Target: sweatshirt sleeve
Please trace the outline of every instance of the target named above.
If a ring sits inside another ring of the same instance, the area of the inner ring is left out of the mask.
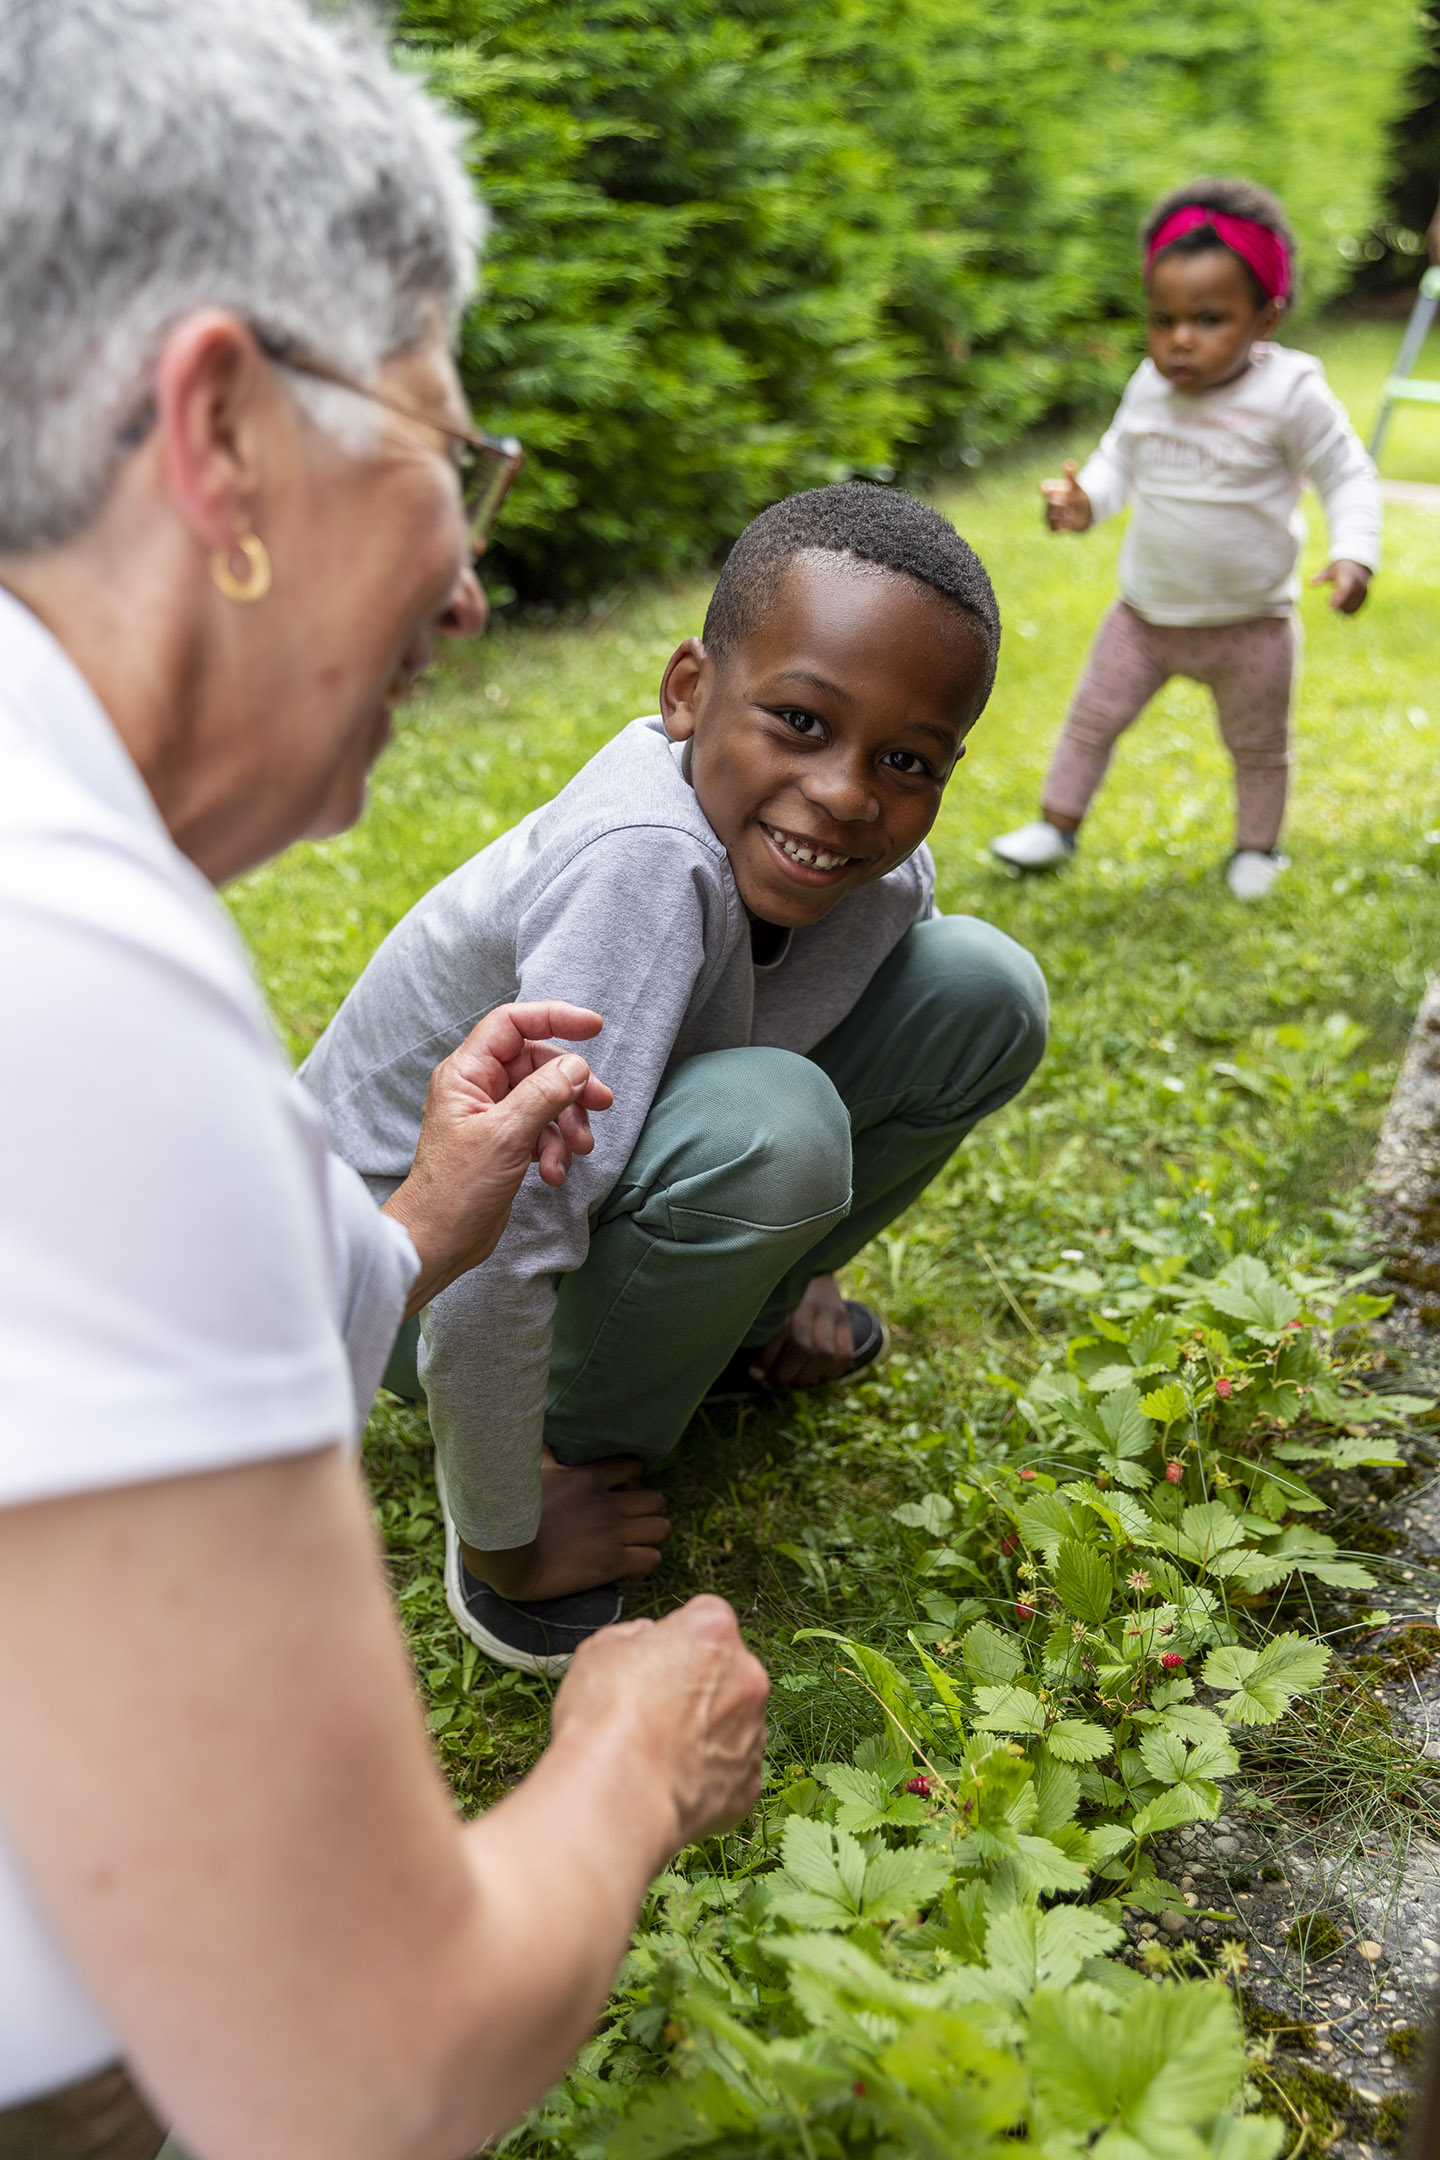
[[[1114,419],[1097,447],[1079,473],[1078,479],[1091,503],[1093,523],[1097,525],[1118,512],[1129,501],[1134,489],[1134,470],[1125,442],[1125,424],[1132,393],[1128,386]]]
[[[492,1257],[452,1285],[425,1310],[420,1364],[452,1516],[465,1541],[484,1551],[528,1544],[539,1526],[541,1449],[557,1277],[581,1266],[588,1254],[591,1222],[629,1161],[693,996],[723,959],[725,895],[717,866],[700,845],[672,827],[612,830],[582,849],[521,918],[517,938],[518,1001],[561,999],[599,1011],[606,1025],[584,1054],[615,1093],[614,1106],[594,1119],[595,1150],[576,1161],[559,1191],[546,1186],[531,1167]]]
[[[1287,429],[1287,450],[1294,468],[1307,474],[1323,503],[1329,528],[1329,556],[1359,562],[1373,571],[1380,567],[1382,514],[1377,469],[1362,444],[1343,406],[1317,370],[1301,379]]]

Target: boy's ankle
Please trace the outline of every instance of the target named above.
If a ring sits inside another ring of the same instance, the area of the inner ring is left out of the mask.
[[[485,1583],[502,1597],[524,1601],[539,1594],[534,1587],[536,1572],[536,1541],[516,1548],[485,1550],[473,1548],[460,1540],[460,1555],[466,1571],[473,1579]]]

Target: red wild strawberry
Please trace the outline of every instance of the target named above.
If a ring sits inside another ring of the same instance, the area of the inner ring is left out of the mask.
[[[1298,1319],[1294,1319],[1284,1324],[1285,1331],[1300,1331],[1303,1327],[1304,1323]]]
[[[1231,1397],[1234,1392],[1234,1383],[1231,1378],[1224,1376],[1216,1377],[1214,1385],[1216,1395],[1223,1399]]]
[[[1164,1474],[1166,1481],[1173,1485],[1179,1484],[1183,1477],[1183,1469],[1181,1463],[1177,1460],[1172,1460],[1167,1463]]]
[[[1037,1472],[1032,1468],[1027,1466],[1019,1468],[1018,1475],[1021,1481],[1029,1482],[1036,1480]]]
[[[1015,1611],[1020,1621],[1028,1621],[1036,1617],[1037,1609],[1032,1605],[1022,1600],[1016,1600]]]
[[[867,2095],[867,2087],[864,2081],[856,2081],[852,2086],[852,2095],[858,2099],[864,2099]]]
[[[1172,1651],[1168,1651],[1161,1654],[1160,1662],[1163,1669],[1172,1672],[1183,1669],[1184,1661],[1179,1653]]]
[[[917,1775],[906,1781],[905,1792],[927,1800],[931,1795],[931,1786],[928,1778],[923,1775]]]
[[[1015,1531],[1011,1530],[1005,1532],[1000,1541],[1000,1552],[1007,1557],[1012,1556],[1018,1548],[1020,1543],[1018,1535]]]

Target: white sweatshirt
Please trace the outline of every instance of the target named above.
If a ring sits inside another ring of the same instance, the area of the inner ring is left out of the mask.
[[[1112,425],[1078,476],[1098,523],[1136,500],[1119,561],[1122,597],[1143,619],[1159,625],[1204,625],[1289,615],[1300,593],[1296,566],[1307,532],[1297,501],[1307,476],[1321,497],[1329,524],[1330,556],[1379,567],[1381,512],[1376,471],[1315,357],[1275,344],[1257,343],[1242,375],[1201,394],[1183,394],[1170,386],[1147,357],[1130,380]]]

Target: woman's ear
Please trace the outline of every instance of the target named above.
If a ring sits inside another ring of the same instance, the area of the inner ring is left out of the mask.
[[[691,636],[682,642],[669,661],[660,687],[660,708],[667,735],[674,741],[686,741],[694,734],[699,702],[712,671],[711,663],[700,640]]]
[[[243,321],[223,310],[197,310],[172,328],[160,350],[155,371],[156,432],[169,498],[203,550],[228,549],[249,528],[260,481],[262,425],[256,415],[264,401],[267,371],[253,333]]]

